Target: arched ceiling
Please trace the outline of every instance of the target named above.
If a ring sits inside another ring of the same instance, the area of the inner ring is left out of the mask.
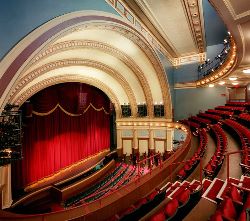
[[[171,100],[166,76],[159,60],[153,48],[143,36],[120,18],[106,13],[95,15],[84,12],[77,12],[62,16],[47,23],[27,36],[22,42],[18,44],[2,62],[2,66],[3,76],[1,80],[8,79],[10,83],[6,84],[5,90],[0,91],[6,96],[1,96],[1,109],[7,102],[11,102],[20,105],[27,99],[39,90],[54,84],[69,81],[78,81],[91,84],[99,88],[105,92],[115,104],[116,111],[120,113],[120,105],[127,103],[131,104],[132,114],[135,118],[137,111],[137,104],[144,102],[148,105],[149,116],[153,118],[153,104],[162,102],[165,107],[166,118],[171,119]],[[89,18],[85,20],[80,20],[85,16]],[[51,30],[53,30],[53,34],[49,37]],[[63,29],[59,25],[64,25]]]

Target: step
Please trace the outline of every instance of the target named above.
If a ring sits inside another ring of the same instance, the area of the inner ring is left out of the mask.
[[[250,177],[242,175],[241,178],[240,182],[241,180],[240,186],[244,187],[245,188],[250,189]]]
[[[212,182],[212,181],[207,179],[203,179],[202,183],[203,187],[203,194],[205,192]]]
[[[168,197],[175,189],[181,185],[182,184],[178,181],[177,181],[169,187],[166,191],[166,197]]]
[[[190,182],[189,188],[193,193],[194,191],[199,189],[201,185],[200,186],[200,181],[194,179],[191,183]]]
[[[175,188],[175,190],[173,190],[171,194],[168,195],[169,200],[170,199],[173,199],[181,192],[187,187],[189,186],[190,182],[186,181],[183,181],[180,185],[179,187]]]
[[[161,192],[163,189],[167,189],[166,190],[173,185],[171,184],[173,183],[169,182],[168,183],[161,187],[160,190]]]
[[[216,200],[217,195],[220,190],[224,184],[226,182],[220,179],[216,178],[215,178],[207,189],[202,196],[204,198],[214,203],[217,203]]]
[[[241,181],[238,179],[229,177],[229,181],[227,180],[225,182],[220,190],[217,195],[217,197],[219,200],[223,200],[226,193],[226,190],[229,184],[229,182],[230,180],[230,183],[235,183],[233,184],[239,185]]]

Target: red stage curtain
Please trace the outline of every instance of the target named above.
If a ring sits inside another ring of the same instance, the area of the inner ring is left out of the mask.
[[[24,128],[23,147],[23,160],[14,164],[12,172],[13,188],[18,189],[38,180],[46,176],[50,175],[67,166],[73,163],[110,147],[110,130],[109,113],[108,113],[110,102],[106,95],[98,89],[88,85],[77,83],[66,83],[53,86],[46,89],[33,96],[30,100],[33,107],[33,113],[32,117],[28,119]]]

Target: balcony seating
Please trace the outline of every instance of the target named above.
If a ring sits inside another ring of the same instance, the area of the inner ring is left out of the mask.
[[[207,134],[205,130],[206,129],[200,129],[198,133],[199,137],[199,146],[197,150],[193,156],[188,160],[186,162],[182,168],[180,170],[177,175],[177,177],[179,180],[183,180],[187,178],[193,171],[194,169],[200,161],[200,159],[204,154],[207,146],[208,140]]]
[[[216,141],[216,149],[214,155],[213,155],[208,163],[203,170],[204,170],[205,176],[210,177],[208,178],[212,179],[216,176],[220,169],[224,160],[224,154],[226,150],[227,146],[227,138],[222,128],[217,124],[211,126],[211,130],[213,133],[215,137]]]
[[[145,215],[155,207],[161,203],[165,198],[165,191],[159,191],[155,196],[155,191],[154,190],[152,195],[152,193],[146,198],[148,199],[146,203],[144,203],[139,207],[136,208],[128,213],[126,213],[122,218],[121,216],[119,217],[121,221],[125,221],[138,220]],[[152,199],[153,194],[154,196]]]
[[[239,123],[233,120],[229,119],[228,119],[223,122],[227,127],[228,127],[234,130],[234,131],[238,136],[239,140],[240,138],[241,146],[243,151],[242,153],[241,166],[244,174],[248,173],[250,173],[250,154],[249,150],[250,140],[250,133],[249,129],[245,127]]]
[[[218,115],[211,114],[205,113],[199,113],[197,116],[204,118],[210,119],[212,122],[216,123],[220,120],[221,120],[222,117]]]
[[[195,116],[193,116],[187,119],[190,121],[193,121],[197,123],[198,123],[204,127],[207,127],[208,124],[211,124],[211,120],[202,118]]]
[[[229,118],[233,116],[234,112],[233,111],[229,111],[221,110],[208,109],[206,112],[206,113],[211,114],[219,115],[225,118]]]
[[[234,106],[218,106],[214,108],[217,110],[229,110],[234,111],[235,114],[238,114],[246,110],[246,107]]]
[[[197,129],[201,127],[202,126],[198,123],[184,119],[185,120],[180,120],[180,123],[182,123],[190,127],[192,131],[196,131]]]
[[[182,220],[197,203],[201,197],[202,187],[198,188],[196,191],[197,185],[195,189],[192,187],[192,183],[188,184],[188,181],[186,186],[184,182],[175,191],[172,195],[173,198],[169,201],[159,207],[155,214],[150,214],[147,218],[147,220],[154,221],[159,219],[160,220]],[[163,219],[163,214],[165,215],[165,219]]]
[[[246,107],[250,107],[250,102],[229,102],[225,105],[228,106],[233,106]]]

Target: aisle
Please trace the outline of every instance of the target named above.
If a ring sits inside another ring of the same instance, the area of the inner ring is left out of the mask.
[[[208,131],[207,133],[208,137],[208,145],[204,155],[202,159],[202,168],[204,168],[206,166],[210,159],[213,155],[215,151],[216,147],[216,144],[214,140],[210,135]],[[187,179],[187,180],[191,182],[194,179],[199,180],[200,178],[200,163],[193,172]]]
[[[240,154],[239,154],[230,155],[230,157],[229,176],[235,178],[240,179],[242,173],[240,165],[239,165],[241,161],[241,157]],[[226,134],[228,139],[228,143],[227,152],[231,152],[240,150],[241,149],[239,144],[236,141],[228,132],[224,130],[225,134]],[[225,159],[220,171],[219,172],[217,176],[217,178],[219,178],[225,180],[227,177],[227,160]]]

